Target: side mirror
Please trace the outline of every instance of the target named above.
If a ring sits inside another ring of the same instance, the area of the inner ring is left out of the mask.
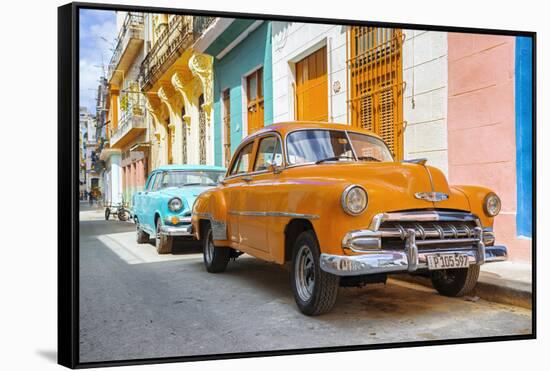
[[[269,164],[268,166],[268,170],[269,172],[273,172],[274,174],[278,174],[282,172],[282,167],[278,166],[274,164]]]

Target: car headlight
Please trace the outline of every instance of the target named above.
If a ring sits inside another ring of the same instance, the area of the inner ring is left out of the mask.
[[[367,206],[368,202],[368,196],[366,190],[362,187],[358,185],[349,185],[343,192],[341,198],[341,203],[343,208],[345,212],[353,216],[361,215],[365,210]]]
[[[499,213],[501,209],[501,201],[499,197],[494,193],[489,193],[486,197],[485,196],[483,208],[484,206],[484,212],[489,216],[493,217],[499,214]]]
[[[180,198],[176,197],[173,198],[169,200],[171,201],[168,202],[168,206],[171,211],[176,212],[180,210],[183,206],[182,200]]]

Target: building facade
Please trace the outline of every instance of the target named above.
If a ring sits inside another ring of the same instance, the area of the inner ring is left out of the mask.
[[[149,171],[166,164],[214,164],[212,113],[212,58],[207,55],[195,52],[192,47],[195,41],[214,19],[206,17],[197,17],[161,14],[145,14],[145,48],[146,54],[141,66],[140,85],[145,100],[147,113],[148,143],[150,151],[150,160]]]
[[[228,166],[232,154],[244,137],[251,134],[260,128],[273,122],[273,103],[271,41],[272,23],[267,21],[218,18],[209,29],[204,32],[194,45],[194,49],[213,57],[213,99],[214,161],[217,166]]]

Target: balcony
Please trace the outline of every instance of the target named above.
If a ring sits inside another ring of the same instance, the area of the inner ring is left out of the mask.
[[[182,54],[186,49],[190,48],[193,44],[215,19],[214,17],[203,17],[181,16],[175,15],[169,21],[167,27],[165,27],[143,61],[141,66],[140,77],[143,90],[148,91],[162,75],[166,72]]]
[[[144,15],[141,13],[128,12],[117,38],[117,42],[111,59],[109,65],[109,72],[108,70],[109,81],[120,84],[121,83],[117,80],[123,78],[115,72],[122,71],[127,71],[130,65],[138,53],[144,42]],[[114,82],[113,80],[114,76],[118,78]]]
[[[115,131],[112,132],[110,140],[110,148],[121,149],[130,143],[147,129],[143,105],[139,100],[130,104],[122,116]]]

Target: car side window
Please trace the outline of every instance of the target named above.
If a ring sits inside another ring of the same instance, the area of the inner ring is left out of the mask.
[[[165,173],[157,173],[151,190],[153,191],[157,191],[160,188],[161,180],[163,177],[162,175]]]
[[[243,173],[247,173],[251,157],[254,142],[252,141],[242,148],[234,162],[231,170],[230,175],[234,175]]]
[[[151,191],[153,185],[156,177],[157,173],[153,173],[149,178],[145,188],[146,191]]]
[[[274,136],[269,136],[261,139],[260,141],[254,166],[254,171],[258,171],[267,170],[269,165],[282,166],[282,154],[280,141],[278,137]]]

